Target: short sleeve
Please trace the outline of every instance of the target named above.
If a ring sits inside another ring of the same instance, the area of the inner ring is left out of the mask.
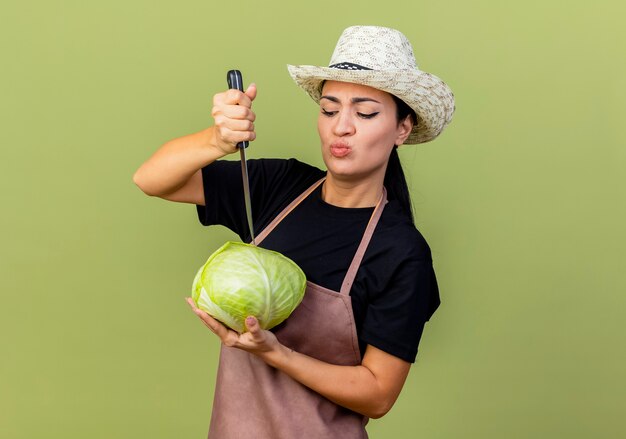
[[[309,185],[324,174],[321,170],[294,159],[252,159],[247,161],[254,229],[257,235],[279,211]],[[218,160],[202,168],[202,175],[205,205],[196,205],[197,218],[203,226],[222,225],[237,233],[245,243],[250,240],[246,214],[240,161]]]
[[[220,224],[228,227],[237,232],[241,228],[238,219],[245,214],[245,207],[242,190],[241,169],[239,162],[231,161],[216,161],[202,168],[202,178],[205,201],[205,205],[196,205],[197,215],[201,224],[205,226]]]
[[[431,258],[416,258],[412,257],[402,261],[394,271],[390,281],[382,293],[377,294],[369,304],[365,315],[361,337],[362,341],[413,364],[417,355],[419,342],[421,338],[425,323],[429,320],[440,304],[439,290]]]

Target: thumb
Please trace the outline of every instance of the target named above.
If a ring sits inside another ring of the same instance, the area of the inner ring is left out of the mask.
[[[246,327],[251,334],[251,335],[256,336],[260,334],[261,330],[261,328],[259,324],[257,319],[253,316],[250,316],[245,319],[245,323]]]
[[[257,88],[255,83],[251,83],[247,88],[245,92],[245,93],[252,101],[256,98],[257,92]]]

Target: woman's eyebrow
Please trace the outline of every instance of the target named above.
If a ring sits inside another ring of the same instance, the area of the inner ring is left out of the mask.
[[[356,97],[351,99],[351,102],[354,103],[367,102],[371,102],[380,103],[380,102],[374,99],[366,97]]]
[[[355,97],[351,99],[351,103],[370,102],[380,103],[380,102],[374,99],[366,97]],[[333,102],[340,103],[340,100],[333,96],[325,95],[320,98],[321,99],[327,99]]]

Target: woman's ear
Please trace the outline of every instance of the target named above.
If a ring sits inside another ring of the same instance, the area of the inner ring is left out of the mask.
[[[407,138],[410,134],[412,130],[413,126],[413,122],[410,115],[406,115],[408,116],[402,121],[398,125],[398,134],[395,143],[397,146],[402,145]]]

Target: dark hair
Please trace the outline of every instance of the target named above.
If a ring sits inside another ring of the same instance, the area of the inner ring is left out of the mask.
[[[388,198],[398,200],[403,210],[410,218],[412,223],[414,223],[414,219],[409,190],[399,157],[397,150],[397,145],[394,145],[389,158],[384,179],[384,185],[387,190]],[[415,126],[420,122],[414,110],[403,101],[394,95],[391,95],[397,107],[397,123],[400,124],[408,116],[410,116]]]

